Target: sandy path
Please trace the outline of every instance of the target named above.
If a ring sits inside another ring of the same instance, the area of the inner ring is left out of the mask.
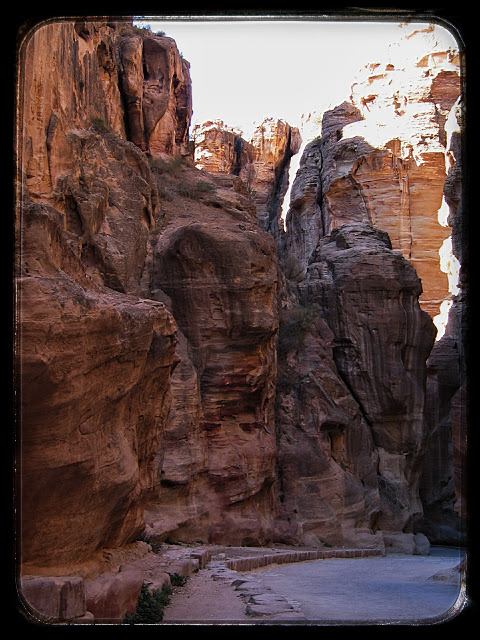
[[[163,621],[164,624],[177,624],[212,623],[217,624],[222,622],[251,624],[253,620],[245,614],[245,603],[242,599],[229,584],[221,580],[213,580],[212,575],[213,571],[205,569],[190,576],[184,587],[174,587],[170,602],[165,609]]]

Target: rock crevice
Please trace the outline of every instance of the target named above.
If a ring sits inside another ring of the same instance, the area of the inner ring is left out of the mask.
[[[374,553],[397,552],[426,553],[430,540],[461,541],[458,513],[464,498],[461,471],[465,425],[466,370],[463,363],[468,261],[463,251],[460,138],[450,132],[460,83],[449,51],[430,75],[425,59],[415,66],[417,93],[401,101],[402,73],[393,65],[371,70],[352,90],[351,100],[324,114],[321,136],[306,145],[292,189],[285,232],[280,220],[289,164],[301,143],[299,130],[281,120],[265,119],[249,141],[222,123],[206,123],[194,132],[196,157],[188,134],[192,112],[189,68],[172,39],[119,22],[64,21],[44,24],[30,34],[22,49],[18,215],[16,221],[16,286],[19,294],[18,357],[21,453],[21,574],[28,577],[24,596],[36,603],[39,589],[73,593],[71,605],[86,612],[75,579],[100,580],[87,590],[97,616],[112,615],[111,591],[120,588],[119,608],[131,607],[143,577],[120,561],[106,578],[108,558],[132,551],[135,565],[151,560],[151,548],[139,541],[259,546],[274,542],[312,548],[320,555],[328,546]],[[431,266],[433,254],[453,229],[452,248],[463,264],[445,337],[434,345],[436,330],[431,318],[449,294]],[[410,142],[400,135],[370,141],[364,126],[385,111],[402,119],[414,109],[420,114]],[[437,223],[443,193],[450,210],[447,227]],[[435,469],[433,451],[443,457]],[[385,82],[396,95],[380,91]],[[447,178],[444,159],[452,162]]]

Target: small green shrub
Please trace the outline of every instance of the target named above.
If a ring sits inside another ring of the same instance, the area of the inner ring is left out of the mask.
[[[315,303],[308,306],[299,306],[289,310],[284,311],[280,316],[278,344],[278,352],[279,358],[284,358],[289,351],[302,347],[305,336],[315,319],[320,316],[320,306]]]
[[[206,194],[210,194],[216,191],[216,187],[211,183],[203,181],[196,182],[184,181],[179,181],[176,186],[178,194],[184,197],[191,199],[196,199]]]
[[[152,170],[156,173],[163,174],[178,175],[181,173],[183,166],[182,158],[172,158],[166,159],[159,156],[150,159],[150,166]]]
[[[105,123],[103,119],[99,117],[92,117],[91,120],[91,126],[90,124],[91,129],[97,133],[104,135],[107,134],[112,133],[112,129],[109,125]]]
[[[162,549],[162,543],[153,539],[149,536],[144,533],[142,533],[137,540],[145,542],[150,545],[153,553],[160,553]]]
[[[148,586],[144,583],[138,598],[137,608],[135,613],[127,613],[124,619],[124,624],[154,624],[162,621],[165,607],[169,602],[171,592],[170,588],[164,586],[161,590],[154,590],[150,593]]]
[[[187,577],[184,575],[177,573],[173,573],[169,574],[170,577],[171,585],[176,587],[180,587],[185,585],[187,581]]]

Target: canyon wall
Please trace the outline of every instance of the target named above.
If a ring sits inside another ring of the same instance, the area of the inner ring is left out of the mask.
[[[435,542],[458,544],[466,539],[468,511],[467,500],[467,429],[469,421],[468,384],[468,373],[472,365],[470,353],[468,346],[471,340],[471,330],[468,320],[470,311],[469,302],[469,267],[468,212],[464,209],[462,149],[464,145],[462,119],[463,99],[452,114],[452,131],[449,138],[449,152],[452,161],[444,187],[444,196],[449,208],[448,222],[452,229],[452,252],[460,267],[458,281],[449,311],[445,334],[435,345],[428,361],[427,376],[427,396],[426,419],[430,424],[431,436],[423,470],[420,490],[424,507],[424,515],[417,528]]]
[[[175,351],[177,326],[163,303],[145,298],[143,276],[148,254],[147,240],[159,210],[158,190],[145,154],[126,137],[127,125],[120,89],[122,70],[118,46],[128,25],[64,21],[44,25],[32,32],[23,50],[23,70],[19,116],[21,124],[19,193],[17,285],[19,296],[19,366],[21,398],[21,557],[27,572],[73,566],[101,557],[103,549],[120,545],[138,536],[144,527],[144,500],[154,485],[154,462],[171,403],[170,377],[178,358]]]
[[[247,185],[234,175],[207,178],[195,167],[188,135],[191,111],[189,69],[171,39],[121,23],[59,22],[39,26],[24,45],[20,108],[19,162],[16,281],[19,293],[19,385],[21,393],[21,556],[24,573],[57,575],[101,572],[107,549],[132,544],[146,529],[153,538],[173,537],[242,544],[270,540],[274,537],[276,448],[274,406],[278,320],[278,259],[274,238],[260,228]]]
[[[278,261],[274,239],[259,229],[248,195],[232,192],[236,177],[206,183],[215,188],[208,196],[181,209],[177,199],[158,226],[158,237],[153,249],[152,289],[153,295],[168,296],[170,308],[184,337],[181,357],[184,374],[173,378],[174,412],[167,428],[159,479],[158,503],[149,509],[150,535],[174,539],[245,544],[271,539],[274,513],[275,435],[273,406],[276,370],[276,336],[278,328]]]
[[[425,106],[430,138],[424,155],[391,137],[386,146],[366,142],[358,132],[349,138],[349,129],[367,121],[365,105],[346,102],[325,115],[322,138],[307,145],[293,188],[285,232],[279,222],[290,157],[300,149],[299,131],[282,121],[264,120],[249,142],[220,123],[207,123],[196,131],[196,160],[189,134],[192,109],[189,67],[170,38],[121,23],[60,21],[41,25],[23,42],[19,107],[16,284],[19,296],[18,327],[21,553],[24,574],[99,576],[113,548],[134,549],[138,540],[259,545],[274,542],[312,546],[353,546],[425,553],[434,512],[443,499],[435,488],[452,466],[447,457],[442,472],[429,464],[428,439],[448,413],[452,431],[464,429],[462,376],[448,368],[448,348],[464,349],[458,336],[460,294],[452,308],[447,349],[427,363],[436,335],[431,316],[448,293],[432,277],[431,257],[449,229],[443,226],[419,240],[415,233],[438,214],[445,182],[445,121],[458,84],[450,69],[427,76],[424,64],[415,67],[425,81],[414,107]],[[450,143],[452,166],[445,189],[452,224],[460,225],[459,154]],[[445,451],[449,440],[439,440],[438,451]],[[423,514],[422,498],[431,510]]]
[[[461,88],[459,53],[437,38],[432,26],[426,25],[423,30],[413,31],[404,25],[402,37],[389,48],[386,58],[373,62],[362,69],[352,87],[349,99],[323,115],[320,139],[308,147],[297,180],[310,183],[307,191],[303,185],[293,191],[287,218],[287,250],[298,258],[306,268],[317,236],[329,235],[334,228],[352,222],[366,222],[389,233],[393,249],[400,251],[414,266],[422,282],[421,306],[433,317],[439,315],[441,303],[452,298],[448,276],[444,271],[439,252],[445,250],[452,231],[447,222],[448,207],[444,199],[443,188],[449,169],[454,162],[449,146],[449,115],[460,96]],[[429,44],[431,48],[430,56],[424,54]],[[307,194],[301,197],[296,192]]]
[[[465,486],[459,487],[458,469],[465,464],[466,404],[466,266],[460,273],[460,282],[456,282],[458,266],[465,260],[465,223],[461,203],[461,82],[458,52],[442,47],[430,26],[419,32],[409,33],[391,48],[412,39],[401,57],[394,55],[364,68],[348,100],[323,114],[321,136],[306,144],[292,188],[284,242],[279,255],[291,288],[296,312],[313,305],[332,331],[333,359],[338,372],[361,409],[370,430],[378,460],[378,479],[381,503],[375,525],[384,530],[386,543],[404,544],[407,534],[424,533],[435,543],[459,544],[464,534]],[[430,55],[408,56],[409,47],[420,37],[432,45]],[[436,331],[421,307],[447,333],[432,349]],[[297,400],[290,409],[302,421],[304,402]],[[388,530],[404,534],[390,536]],[[437,321],[441,311],[443,327]]]
[[[194,128],[195,148],[195,161],[198,168],[213,174],[223,173],[237,175],[244,181],[256,207],[258,220],[261,228],[272,234],[279,244],[283,228],[280,222],[282,203],[288,188],[288,172],[291,157],[300,151],[301,137],[298,129],[279,119],[265,118],[256,128],[250,140],[245,140],[240,131],[230,128],[221,121],[207,122]]]

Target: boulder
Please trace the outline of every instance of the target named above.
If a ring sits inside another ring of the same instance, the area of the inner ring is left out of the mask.
[[[36,576],[24,576],[20,582],[20,594],[28,613],[35,621],[53,623],[70,621],[75,618],[80,618],[86,615],[86,606],[85,585],[83,579],[79,577],[58,577]]]
[[[142,572],[137,566],[122,566],[117,574],[103,574],[94,580],[86,583],[86,609],[93,614],[95,621],[122,621],[126,614],[135,612],[139,595],[144,581]]]

